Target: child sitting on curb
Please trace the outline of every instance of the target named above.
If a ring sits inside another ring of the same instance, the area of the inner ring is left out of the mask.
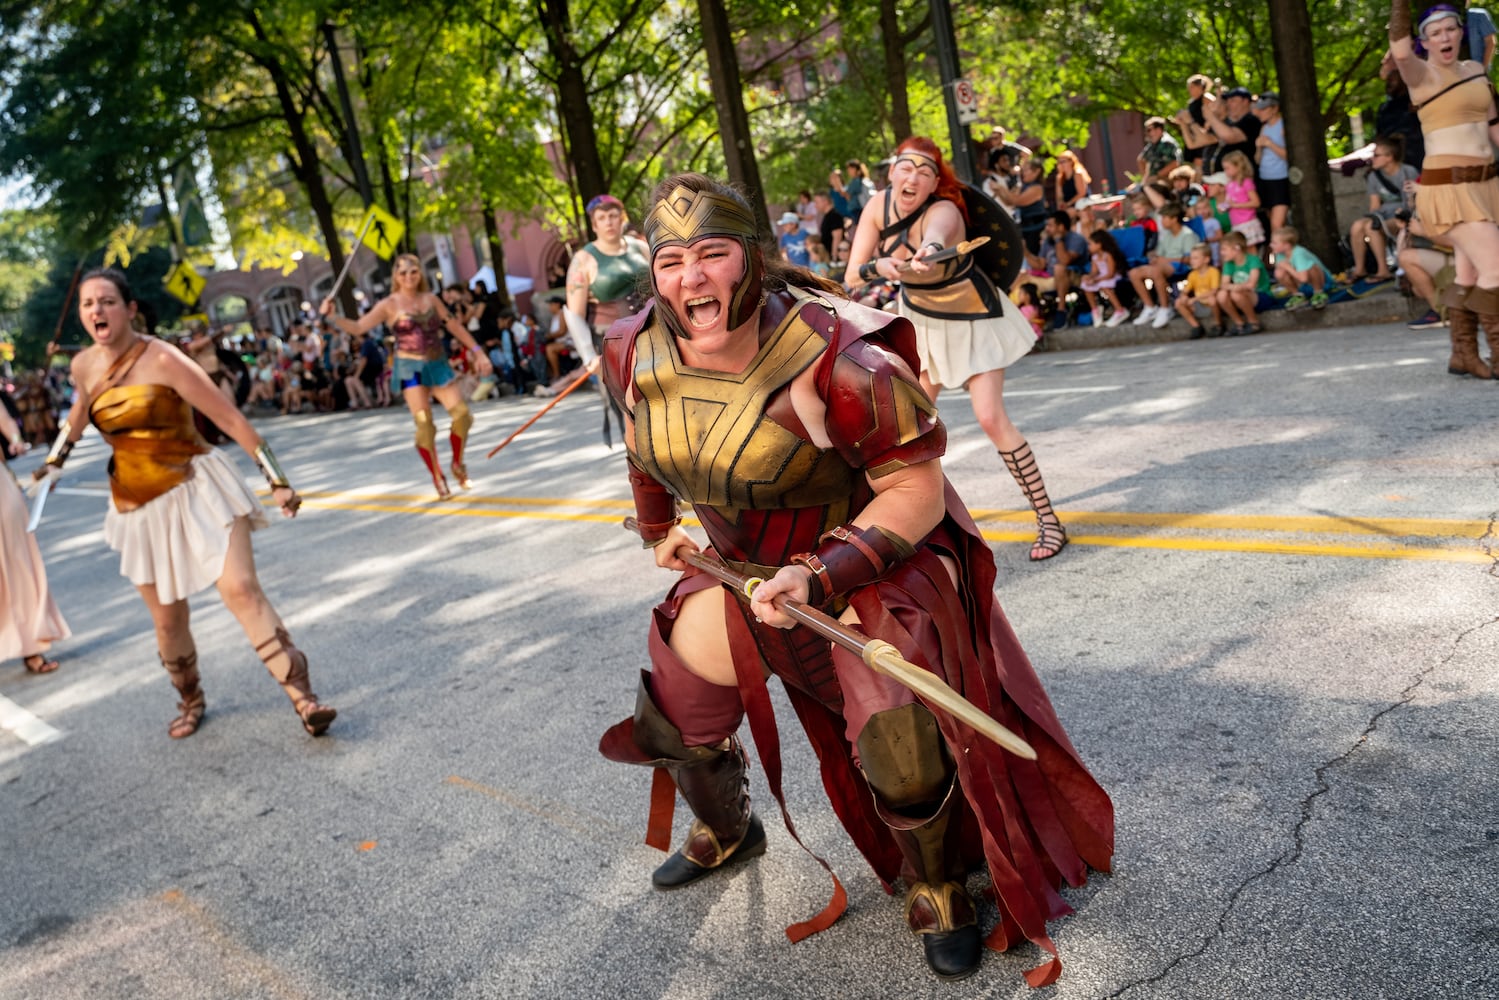
[[[1270,278],[1260,257],[1248,251],[1248,243],[1243,233],[1231,230],[1222,237],[1221,245],[1223,261],[1222,283],[1215,299],[1233,324],[1225,330],[1227,336],[1239,336],[1259,333],[1262,329],[1257,320],[1257,312],[1273,307],[1274,299],[1269,295]]]
[[[1325,290],[1331,278],[1331,274],[1315,253],[1299,245],[1299,234],[1294,227],[1285,226],[1273,231],[1269,245],[1276,256],[1274,274],[1276,282],[1291,293],[1285,304],[1285,309],[1294,311],[1310,304],[1316,311],[1325,308],[1329,300]]]
[[[1221,279],[1219,270],[1212,266],[1211,248],[1205,243],[1199,243],[1190,250],[1189,259],[1191,269],[1183,283],[1175,303],[1176,310],[1186,321],[1191,329],[1190,339],[1200,339],[1205,336],[1219,336],[1222,332],[1221,308],[1216,301]],[[1204,308],[1211,314],[1213,326],[1210,330],[1205,330],[1198,319]]]

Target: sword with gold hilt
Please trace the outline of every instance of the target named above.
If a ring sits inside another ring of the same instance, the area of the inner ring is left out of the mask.
[[[771,603],[781,612],[822,637],[856,654],[873,670],[895,680],[927,701],[966,723],[977,732],[1011,753],[1028,760],[1036,760],[1036,751],[1022,738],[979,709],[934,674],[904,659],[893,645],[886,641],[869,637],[811,606],[783,595],[776,596]],[[675,552],[678,558],[714,577],[747,601],[763,579],[737,572],[716,559],[682,547]],[[623,523],[627,529],[638,534],[638,523],[634,517],[627,517]]]
[[[990,242],[990,237],[981,236],[972,240],[962,241],[954,245],[935,252],[922,259],[924,263],[931,264],[940,263],[966,255]],[[902,261],[900,265],[900,270],[905,271],[911,270],[910,261]]]

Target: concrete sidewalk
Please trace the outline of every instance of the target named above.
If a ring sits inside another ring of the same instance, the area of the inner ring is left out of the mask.
[[[1308,308],[1293,312],[1278,309],[1258,314],[1265,333],[1280,333],[1314,329],[1363,326],[1394,322],[1408,322],[1425,311],[1425,300],[1409,299],[1401,295],[1395,282],[1389,282],[1362,298],[1331,304],[1321,311]],[[1048,333],[1038,345],[1036,351],[1080,350],[1189,340],[1190,328],[1178,315],[1167,326],[1157,329],[1149,325],[1137,326],[1130,322],[1117,327],[1071,327]]]

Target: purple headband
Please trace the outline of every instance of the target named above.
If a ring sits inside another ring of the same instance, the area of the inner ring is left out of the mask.
[[[1431,24],[1450,17],[1456,20],[1461,32],[1466,33],[1465,17],[1462,12],[1452,5],[1443,3],[1435,5],[1423,12],[1417,26],[1414,47],[1415,52],[1418,56],[1425,57],[1428,52],[1422,42],[1426,28]]]
[[[598,195],[587,202],[584,214],[591,215],[596,210],[602,208],[617,208],[623,211],[625,207],[620,200],[606,193]]]

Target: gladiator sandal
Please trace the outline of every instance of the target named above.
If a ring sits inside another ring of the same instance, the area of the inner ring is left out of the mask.
[[[1499,378],[1499,342],[1499,289],[1475,287],[1469,293],[1464,304],[1482,328],[1486,337],[1490,356],[1487,363],[1479,358],[1476,330],[1470,335],[1466,350],[1469,362],[1469,372],[1480,378]]]
[[[1068,535],[1052,507],[1041,473],[1028,443],[1024,441],[1013,451],[998,449],[998,453],[1035,511],[1038,525],[1038,536],[1029,554],[1030,561],[1042,561],[1056,556],[1068,543]]]
[[[877,815],[888,827],[904,859],[902,873],[908,884],[903,914],[910,929],[921,940],[927,964],[938,977],[951,980],[970,976],[980,965],[982,946],[975,904],[967,892],[957,825],[951,822],[954,782],[952,761],[930,710],[916,703],[873,714],[857,738],[860,765],[874,794]]]
[[[307,656],[292,643],[286,628],[278,626],[273,637],[256,646],[257,654],[290,699],[307,732],[317,737],[327,730],[336,717],[336,709],[320,704],[310,688]],[[286,654],[285,676],[279,676],[270,663],[278,654]],[[274,643],[276,648],[266,651]]]
[[[170,661],[159,653],[159,659],[182,699],[177,706],[181,714],[169,723],[168,734],[172,739],[181,739],[193,735],[198,729],[206,709],[206,698],[200,686],[200,677],[197,667],[198,658],[195,651]]]

